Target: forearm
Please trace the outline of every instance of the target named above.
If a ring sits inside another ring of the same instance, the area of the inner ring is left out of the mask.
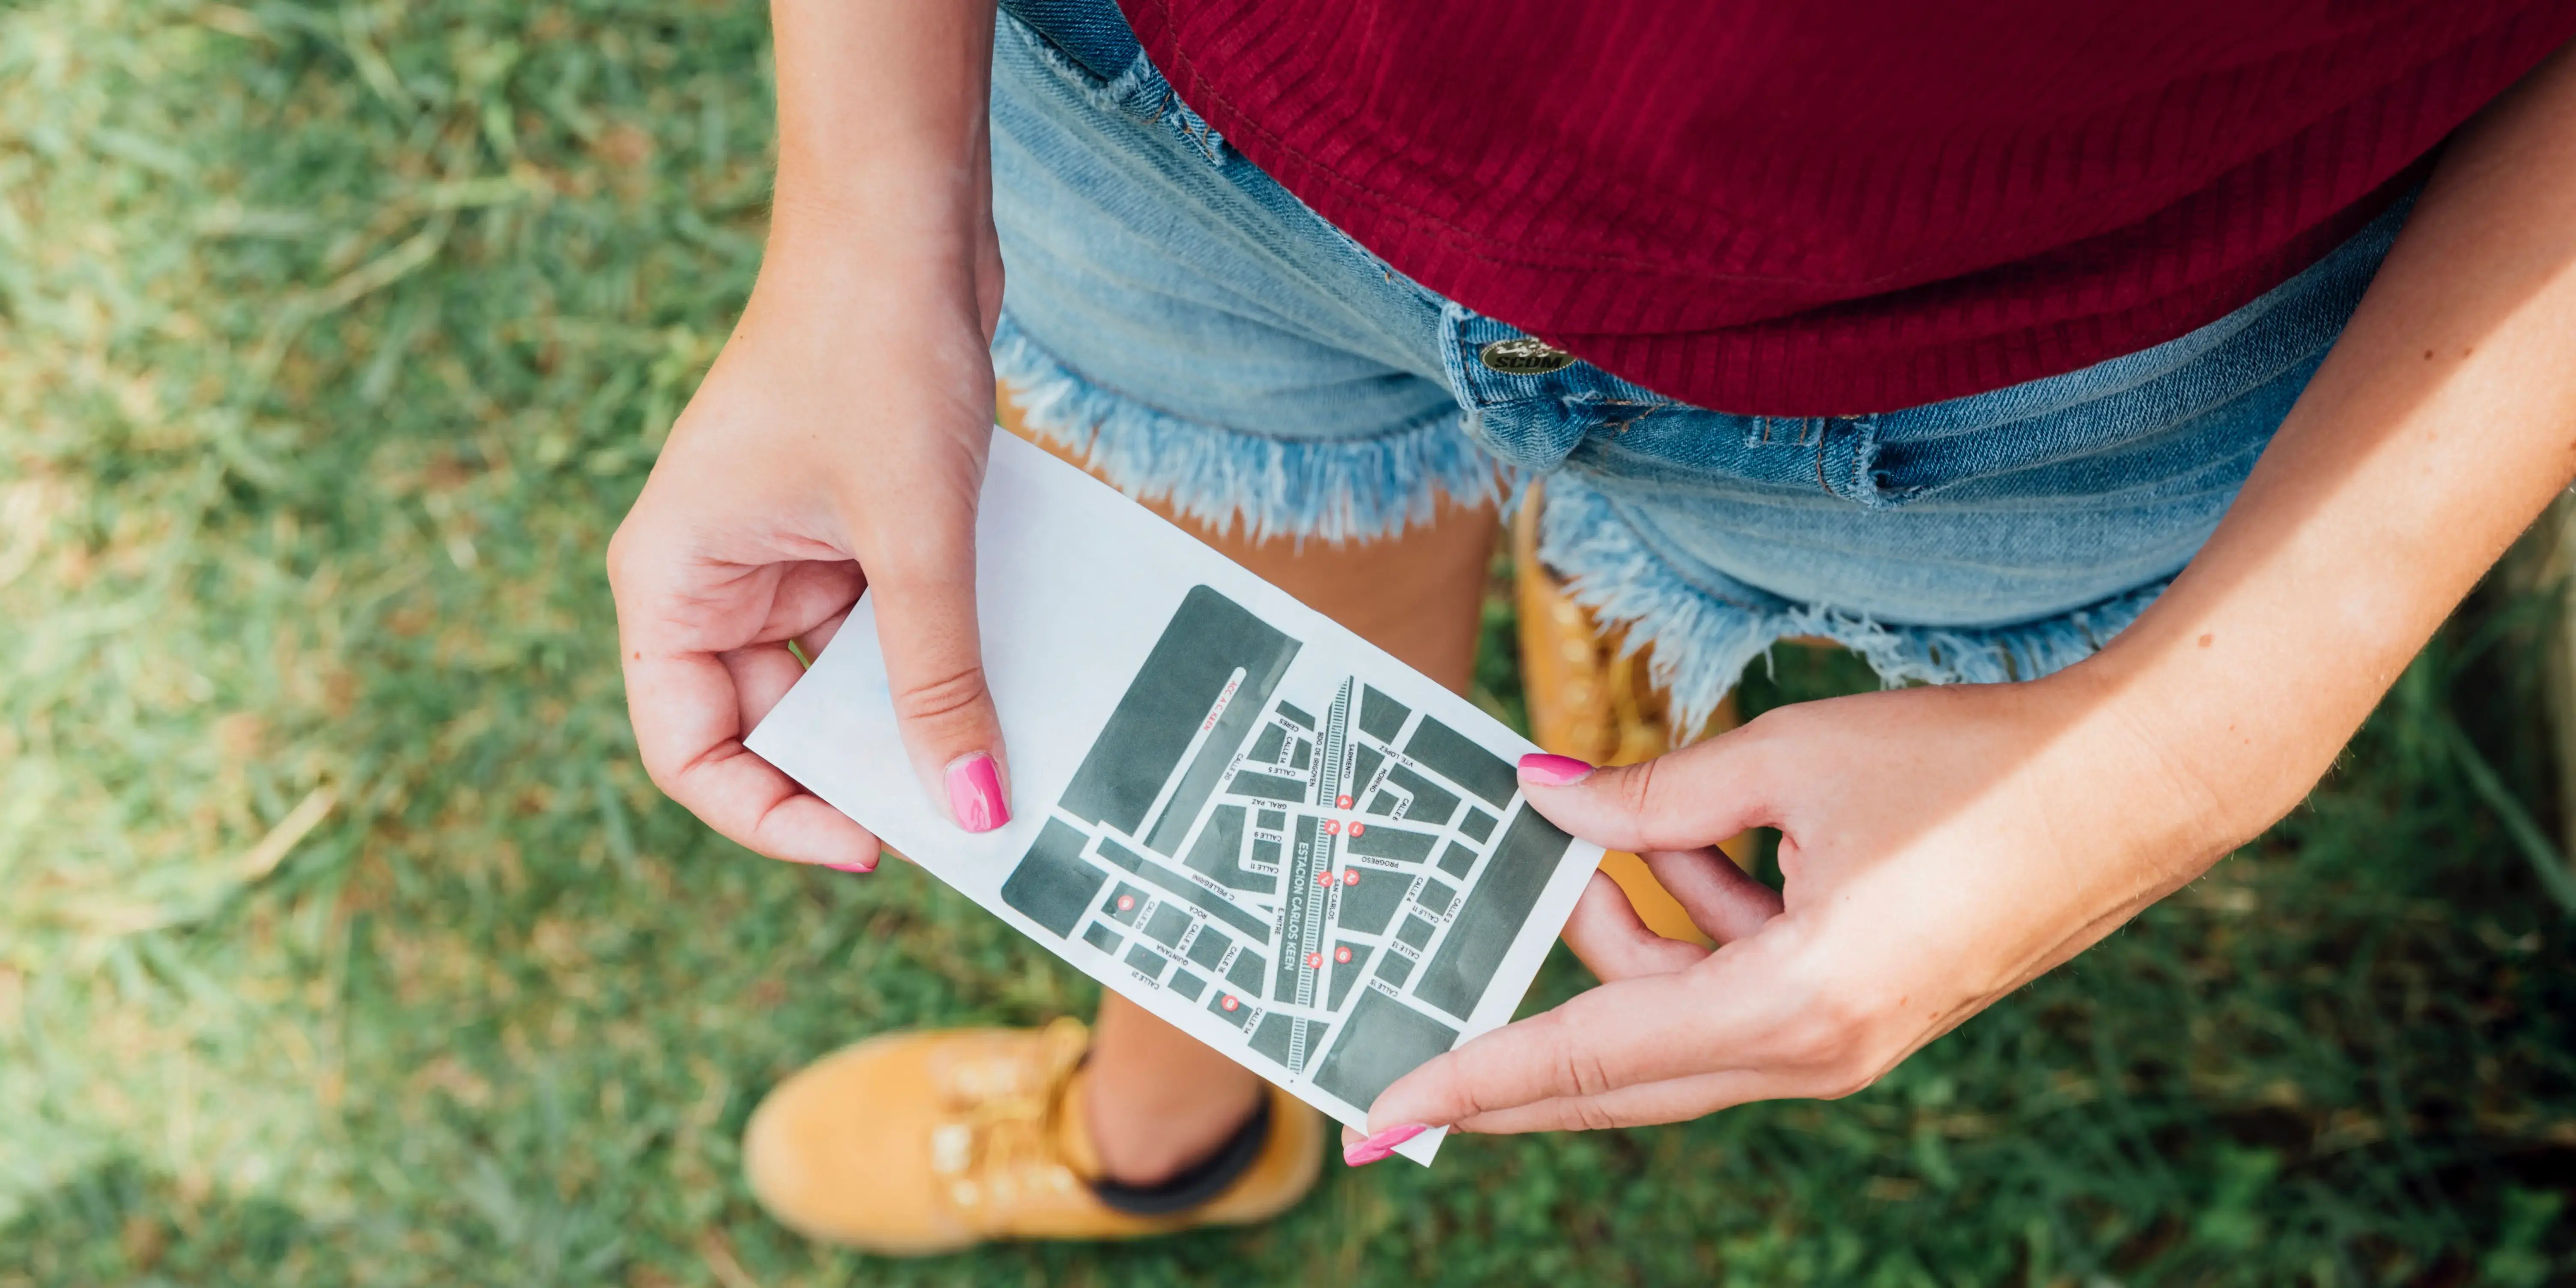
[[[974,503],[993,420],[994,385],[988,352],[1002,292],[1002,268],[991,222],[987,123],[995,0],[776,0],[772,9],[778,104],[778,168],[769,234],[760,273],[727,344],[672,433],[663,464],[686,459],[698,477],[662,485],[675,492],[723,491],[716,474],[730,478],[741,493],[814,484],[830,501],[801,516],[814,551],[866,552],[871,586],[914,574],[943,580],[971,562]],[[873,491],[875,478],[901,479],[909,496],[891,503]],[[652,517],[690,508],[677,503],[637,510]],[[930,650],[952,659],[972,647]]]
[[[846,373],[873,370],[865,395],[891,424],[944,427],[981,443],[992,421],[993,387],[987,351],[1000,308],[1002,267],[991,218],[988,119],[995,0],[776,0],[772,7],[778,106],[778,164],[768,240],[759,277],[717,370],[741,363],[842,375],[810,389],[829,394],[826,404],[783,413],[792,427],[831,424],[848,417]],[[918,450],[946,463],[939,475],[968,495],[955,512],[968,513],[982,452],[952,453],[944,435],[902,434],[872,445],[846,434],[814,436],[798,450],[827,475],[895,466],[886,453]],[[740,429],[724,417],[693,417],[720,432]],[[950,567],[956,552],[944,550],[923,562]]]
[[[989,230],[989,157],[986,133],[995,0],[774,0],[772,7],[778,102],[778,166],[770,243],[771,259],[821,252],[832,259],[865,256],[885,265],[946,251],[971,258]]]
[[[2173,776],[2209,808],[2175,839],[2190,871],[2267,825],[2297,803],[2446,614],[2576,470],[2576,50],[2562,51],[2456,138],[2355,317],[2279,431],[2216,534],[2158,604],[2092,662],[2067,674],[2153,744]]]

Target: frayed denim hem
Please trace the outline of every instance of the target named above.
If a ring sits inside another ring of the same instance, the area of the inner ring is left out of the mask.
[[[1173,417],[1096,386],[1063,366],[1015,327],[1006,312],[992,344],[995,370],[1031,432],[1070,450],[1122,491],[1140,500],[1168,502],[1176,511],[1223,534],[1239,521],[1252,541],[1278,536],[1336,541],[1377,539],[1434,519],[1439,494],[1468,507],[1501,500],[1508,484],[1500,467],[1461,429],[1461,413],[1438,414],[1373,437],[1330,440],[1283,439],[1223,430]]]
[[[1988,683],[2039,678],[2090,656],[2134,621],[2169,583],[2155,582],[2077,611],[2027,623],[1989,628],[1893,626],[1818,604],[1760,608],[1721,600],[1688,583],[1646,547],[1599,493],[1562,473],[1550,477],[1541,518],[1540,558],[1566,580],[1570,595],[1610,625],[1626,627],[1625,651],[1651,644],[1650,677],[1670,694],[1678,729],[1696,731],[1704,726],[1752,660],[1785,638],[1826,638],[1863,656],[1889,688],[1911,683]]]

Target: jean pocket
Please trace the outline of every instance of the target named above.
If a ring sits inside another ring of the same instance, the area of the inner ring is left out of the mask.
[[[1223,138],[1197,112],[1184,103],[1134,39],[1122,14],[1107,0],[1014,0],[1001,6],[1002,34],[1019,38],[1030,57],[1094,107],[1123,115],[1137,122],[1168,128],[1189,150],[1211,165],[1222,165],[1227,157]],[[1116,73],[1105,70],[1122,52],[1126,60]]]
[[[1074,64],[1095,83],[1105,83],[1122,74],[1142,50],[1121,10],[1110,0],[999,0],[998,9],[1003,17],[1021,24]]]

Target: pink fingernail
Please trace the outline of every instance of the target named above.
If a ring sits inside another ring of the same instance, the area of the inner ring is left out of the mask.
[[[1009,822],[1011,815],[1004,797],[994,760],[989,754],[978,752],[952,763],[946,772],[946,784],[953,817],[960,827],[971,833],[989,832]]]
[[[1521,776],[1533,783],[1545,786],[1561,786],[1578,782],[1593,772],[1595,766],[1571,757],[1546,753],[1533,753],[1519,758],[1518,767]]]
[[[1399,1146],[1429,1129],[1427,1124],[1404,1124],[1369,1136],[1345,1148],[1344,1159],[1347,1166],[1358,1167],[1374,1163],[1392,1155]]]
[[[864,874],[874,872],[875,863],[869,863],[839,864],[824,864],[820,865],[835,871]]]

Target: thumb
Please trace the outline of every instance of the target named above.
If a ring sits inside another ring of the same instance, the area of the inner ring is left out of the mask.
[[[905,747],[926,789],[958,826],[969,832],[988,832],[1010,822],[1007,769],[997,713],[986,684],[977,621],[973,491],[967,491],[964,504],[942,505],[939,513],[910,515],[901,536],[862,553],[862,566],[875,600],[875,617],[895,712]]]
[[[1548,754],[1525,755],[1519,762],[1518,779],[1534,809],[1568,833],[1611,849],[1636,853],[1689,850],[1716,844],[1751,827],[1775,822],[1766,776],[1754,744],[1737,730],[1675,752],[1631,765],[1597,768],[1570,757]]]

